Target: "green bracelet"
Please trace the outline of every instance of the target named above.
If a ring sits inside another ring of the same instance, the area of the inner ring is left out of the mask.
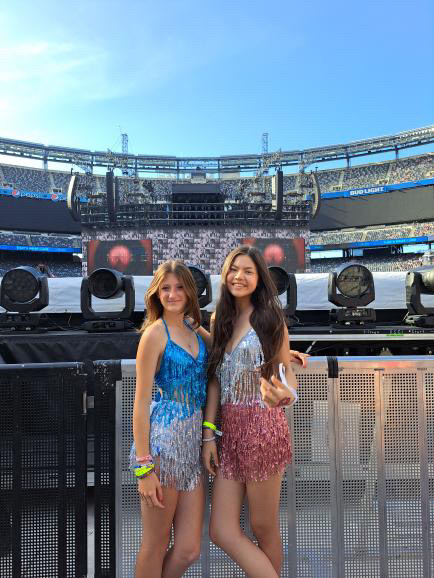
[[[216,434],[220,436],[222,435],[222,432],[218,430],[216,426],[212,423],[207,421],[203,421],[202,427],[207,428],[211,430]]]
[[[205,421],[204,420],[203,425],[202,423],[203,427],[210,429],[213,431],[216,431],[217,428],[216,427],[213,423]]]
[[[134,473],[137,478],[140,478],[145,477],[154,469],[154,465],[153,464],[149,466],[144,466],[137,468],[134,469]]]

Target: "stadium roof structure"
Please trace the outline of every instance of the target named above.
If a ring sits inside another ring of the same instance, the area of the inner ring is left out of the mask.
[[[353,142],[301,150],[279,151],[263,154],[252,154],[211,157],[184,157],[153,155],[137,155],[113,152],[109,150],[105,152],[47,145],[4,138],[0,138],[0,154],[21,158],[40,160],[46,167],[48,162],[55,162],[76,165],[92,173],[94,167],[117,168],[130,171],[134,174],[142,173],[177,174],[187,173],[199,169],[214,173],[250,172],[293,165],[297,165],[302,169],[312,164],[340,160],[348,160],[352,158],[388,152],[398,152],[404,149],[434,143],[434,125],[401,132],[394,135],[377,137]]]

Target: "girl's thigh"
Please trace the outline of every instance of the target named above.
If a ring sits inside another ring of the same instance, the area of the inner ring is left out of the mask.
[[[255,482],[248,482],[246,485],[246,490],[249,508],[250,520],[253,531],[255,528],[268,530],[279,525],[279,509],[281,485],[283,472],[271,477],[265,481]]]
[[[212,492],[212,502],[210,528],[212,533],[222,529],[226,530],[233,529],[240,531],[240,515],[243,501],[245,494],[245,485],[237,481],[226,479],[217,474],[214,480]]]
[[[164,509],[147,506],[143,499],[141,502],[142,534],[142,543],[152,546],[155,544],[160,547],[162,542],[169,539],[171,527],[173,522],[177,506],[179,493],[176,489],[163,487],[163,497]]]
[[[187,549],[194,549],[194,545],[200,545],[203,523],[205,499],[204,498],[204,485],[203,481],[194,491],[182,491],[178,492],[178,499],[174,519],[175,548],[186,546]]]

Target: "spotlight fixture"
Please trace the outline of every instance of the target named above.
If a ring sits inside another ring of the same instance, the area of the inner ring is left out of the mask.
[[[375,321],[375,310],[364,307],[375,299],[375,290],[373,276],[369,269],[359,263],[353,262],[341,266],[333,272],[329,273],[328,282],[328,300],[332,303],[342,308],[330,310],[330,321],[336,323],[346,323],[351,324]]]
[[[81,288],[81,309],[84,319],[89,320],[84,323],[82,327],[85,330],[90,332],[111,331],[122,331],[133,327],[133,323],[128,320],[134,311],[135,303],[135,299],[134,282],[132,276],[127,276],[113,269],[100,268],[94,271],[89,277],[85,277],[82,281]],[[122,296],[125,295],[125,305],[123,310],[115,312],[95,312],[92,307],[92,296],[101,299],[114,299]]]
[[[30,315],[31,312],[39,311],[45,308],[49,302],[49,293],[47,275],[35,268],[26,266],[22,266],[10,270],[6,272],[2,279],[0,287],[0,304],[8,313],[0,315],[0,326],[6,328],[14,329],[18,330],[33,329],[38,326],[40,318],[39,314]]]
[[[297,306],[297,286],[295,274],[291,273],[288,274],[283,268],[276,266],[270,266],[268,269],[277,290],[278,295],[284,294],[286,291],[287,303],[284,310],[286,321],[288,326],[295,324],[298,321],[295,315],[295,313]]]
[[[188,266],[191,273],[195,282],[197,290],[197,294],[200,308],[206,307],[212,300],[212,294],[211,279],[209,274],[205,274],[202,270],[195,266]]]
[[[405,321],[407,324],[425,327],[434,327],[434,307],[426,307],[422,304],[421,297],[422,294],[434,295],[434,268],[428,268],[424,270],[408,272],[406,276],[406,303],[408,311]]]
[[[79,188],[79,180],[78,174],[71,174],[67,192],[67,206],[70,213],[72,217],[75,221],[80,222],[81,220],[81,204],[78,190]]]

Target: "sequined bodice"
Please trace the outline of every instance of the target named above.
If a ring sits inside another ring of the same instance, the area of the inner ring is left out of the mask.
[[[229,403],[246,406],[257,405],[265,408],[260,391],[260,367],[263,363],[264,359],[261,343],[255,331],[252,327],[242,338],[231,353],[225,353],[222,361],[217,370],[217,376],[220,382],[221,396],[221,404]]]
[[[172,402],[183,407],[185,414],[190,415],[196,410],[200,409],[204,406],[206,398],[207,374],[207,351],[204,342],[196,333],[199,345],[198,357],[194,358],[191,354],[171,339],[167,330],[168,340],[161,361],[160,368],[155,377],[155,383],[159,391],[155,401]]]

